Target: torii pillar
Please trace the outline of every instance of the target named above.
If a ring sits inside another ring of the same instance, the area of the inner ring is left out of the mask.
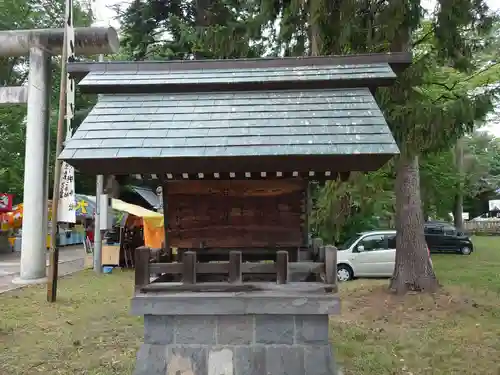
[[[50,131],[49,127],[51,83],[51,56],[61,55],[64,41],[64,29],[36,29],[34,30],[0,31],[0,57],[17,57],[29,55],[29,66],[28,85],[16,87],[0,87],[0,104],[27,104],[26,141],[24,180],[24,187],[21,258],[20,276],[15,283],[26,284],[46,281],[46,243],[48,210],[47,206],[48,196],[49,140]],[[89,27],[85,28],[75,28],[75,54],[89,56],[117,52],[119,47],[118,34],[113,28],[104,27]]]

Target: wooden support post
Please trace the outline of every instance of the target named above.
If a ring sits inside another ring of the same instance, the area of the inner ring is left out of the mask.
[[[312,241],[312,260],[318,261],[321,262],[322,260],[320,259],[321,255],[321,247],[323,247],[323,240],[320,238],[314,238]]]
[[[62,161],[56,159],[54,167],[54,175],[52,200],[51,223],[51,230],[50,234],[51,238],[49,257],[49,266],[47,288],[47,302],[55,302],[57,297],[57,289],[59,258],[59,240],[58,211],[60,196],[60,192]],[[67,60],[69,51],[67,47],[68,37],[68,28],[73,27],[66,24],[64,35],[64,44],[61,59],[61,73],[59,99],[59,105],[57,126],[56,139],[56,148],[55,155],[59,155],[62,151],[63,141],[65,137],[65,127],[64,125],[66,113],[67,99]],[[68,15],[73,10],[68,8],[71,3],[66,2],[66,14]],[[48,67],[50,68],[50,57]],[[25,195],[25,201],[28,199]],[[24,217],[23,219],[23,227],[24,225]],[[49,84],[50,80],[46,83]]]
[[[242,259],[242,255],[241,251],[231,251],[229,255],[229,282],[232,283],[241,283],[242,281],[242,273],[241,269]]]
[[[177,255],[175,261],[179,262],[180,264],[183,260],[183,256],[186,251],[185,249],[177,249]]]
[[[148,247],[140,247],[135,250],[135,287],[136,291],[140,290],[143,287],[149,284],[150,280],[150,270],[149,268],[150,250]]]
[[[288,252],[286,251],[278,251],[277,254],[276,270],[277,272],[277,283],[280,284],[286,284],[288,280]]]
[[[335,246],[324,246],[325,260],[325,283],[329,285],[337,285],[337,250]]]
[[[196,284],[196,252],[190,251],[186,251],[183,255],[183,274],[182,272],[183,279],[183,283],[188,284]]]

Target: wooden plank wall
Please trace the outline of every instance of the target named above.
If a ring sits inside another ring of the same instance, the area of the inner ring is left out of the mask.
[[[298,179],[293,180],[270,180],[196,181],[174,181],[168,183],[168,223],[171,247],[186,248],[199,248],[200,244],[210,248],[279,247],[297,247],[302,245],[305,237],[304,230],[307,206],[306,198],[308,182]]]

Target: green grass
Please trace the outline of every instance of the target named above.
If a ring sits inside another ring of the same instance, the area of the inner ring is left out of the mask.
[[[500,237],[475,237],[473,241],[475,245],[475,251],[470,257],[466,256],[457,256],[453,254],[431,254],[437,274],[440,280],[444,283],[452,285],[464,286],[469,288],[492,292],[496,293],[500,293]]]
[[[332,318],[332,337],[337,357],[347,375],[451,375],[455,374],[480,375],[500,375],[500,331],[500,238],[482,237],[474,239],[477,249],[470,257],[455,255],[432,255],[438,277],[444,286],[442,291],[433,296],[409,295],[401,299],[387,293],[387,281],[358,280],[341,285],[342,315]],[[0,375],[27,375],[38,374],[77,375],[127,375],[132,373],[136,351],[141,342],[143,333],[142,319],[128,315],[133,283],[133,272],[115,272],[110,275],[96,276],[91,270],[60,280],[58,303],[47,304],[44,286],[35,286],[0,295]]]
[[[136,351],[142,339],[143,331],[142,319],[128,315],[133,285],[133,273],[120,271],[98,277],[91,271],[83,271],[59,282],[58,302],[54,304],[47,304],[45,286],[35,286],[0,295],[0,375],[58,374],[63,375],[92,375],[131,374],[135,359]]]
[[[448,375],[459,374],[476,375],[500,375],[500,363],[498,359],[500,352],[500,238],[490,237],[478,237],[474,239],[477,250],[470,256],[447,254],[433,255],[433,262],[438,277],[444,289],[432,296],[410,295],[400,298],[387,293],[387,281],[360,280],[342,285],[341,290],[343,305],[341,316],[332,318],[332,337],[336,344],[337,358],[345,368],[345,373],[352,375],[407,375],[411,374]]]

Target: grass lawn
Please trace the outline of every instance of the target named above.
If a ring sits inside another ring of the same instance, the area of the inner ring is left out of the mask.
[[[344,366],[346,375],[405,375],[500,374],[500,238],[489,237],[475,239],[477,251],[469,257],[454,255],[433,255],[434,266],[444,289],[436,296],[409,295],[402,299],[386,293],[387,281],[360,280],[342,285],[343,310],[341,316],[332,318],[332,337],[335,343],[338,361]],[[127,375],[132,373],[137,348],[141,341],[143,332],[142,319],[130,316],[128,312],[133,283],[133,273],[120,271],[98,277],[91,271],[85,271],[60,281],[58,303],[51,305],[45,302],[45,287],[35,286],[0,295],[0,375],[52,374],[65,375]]]
[[[332,318],[333,338],[336,342],[337,358],[346,368],[345,373],[351,375],[439,375],[468,374],[500,375],[500,248],[500,237],[477,237],[473,240],[477,249],[470,257],[451,254],[432,254],[433,262],[438,278],[444,286],[443,290],[435,296],[407,295],[403,299],[386,293],[387,281],[359,280],[342,285],[341,294],[343,303],[342,316]]]

